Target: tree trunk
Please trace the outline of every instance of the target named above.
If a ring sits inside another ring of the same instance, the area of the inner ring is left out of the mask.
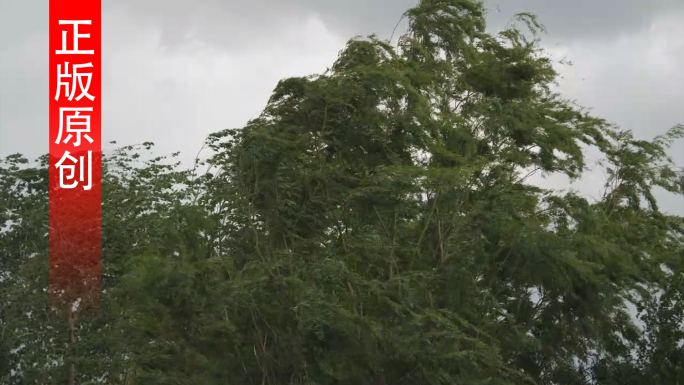
[[[73,304],[69,303],[67,308],[67,312],[69,328],[69,340],[70,344],[76,343],[76,335],[75,330],[76,316],[73,311]],[[75,364],[72,362],[70,365],[69,370],[68,381],[68,385],[76,385],[75,374]]]

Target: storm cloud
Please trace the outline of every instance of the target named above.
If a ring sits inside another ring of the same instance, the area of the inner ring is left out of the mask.
[[[123,144],[154,141],[162,153],[181,151],[187,163],[194,157],[207,134],[228,127],[239,127],[261,111],[277,81],[284,77],[320,73],[330,65],[349,37],[375,33],[381,38],[389,38],[405,10],[415,4],[417,0],[111,0],[103,1],[103,63],[102,96],[104,141],[115,140]],[[555,56],[573,61],[572,67],[561,67],[560,92],[566,97],[592,109],[597,114],[643,138],[651,138],[678,123],[684,123],[684,39],[684,2],[680,0],[557,0],[485,0],[490,30],[502,29],[516,12],[534,12],[548,29],[542,43]],[[19,152],[34,158],[48,150],[48,0],[0,0],[0,157]],[[604,181],[602,174],[590,173],[576,187],[594,196]],[[663,206],[670,211],[684,214],[684,203],[680,198],[662,195]],[[679,163],[684,165],[684,144],[678,143],[672,154]],[[548,185],[568,187],[567,181],[556,179],[543,182]]]

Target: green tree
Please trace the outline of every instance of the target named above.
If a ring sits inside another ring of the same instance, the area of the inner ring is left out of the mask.
[[[0,236],[0,269],[3,273],[0,283],[0,333],[2,342],[0,383],[16,384],[65,384],[67,380],[65,368],[74,362],[80,379],[93,379],[123,371],[125,366],[126,339],[121,336],[113,322],[119,315],[113,312],[109,294],[125,271],[132,256],[143,252],[170,253],[179,245],[178,240],[193,227],[184,220],[183,214],[192,210],[185,202],[189,201],[190,171],[177,171],[178,164],[168,164],[162,156],[149,159],[152,142],[137,146],[125,146],[103,156],[102,185],[102,313],[100,318],[80,317],[76,325],[77,342],[70,345],[68,324],[63,309],[51,308],[48,295],[48,180],[47,157],[42,157],[33,165],[19,155],[10,156],[0,164],[0,181],[1,185],[0,205],[1,223],[8,227]],[[10,369],[22,374],[23,379],[18,376],[10,376]]]
[[[330,69],[322,75],[284,79],[277,85],[263,113],[242,128],[216,132],[206,142],[213,155],[195,170],[182,171],[158,158],[138,165],[130,147],[105,158],[103,185],[103,316],[79,323],[79,340],[67,350],[64,333],[50,341],[65,324],[46,311],[45,286],[46,222],[45,168],[19,168],[20,157],[10,157],[2,168],[3,186],[37,186],[29,194],[3,187],[6,220],[21,222],[0,236],[2,270],[10,273],[0,284],[3,310],[1,368],[21,366],[21,377],[6,377],[7,383],[64,383],[66,360],[46,369],[50,357],[68,357],[76,364],[80,379],[117,384],[585,384],[676,384],[682,382],[684,219],[662,213],[653,194],[656,188],[683,195],[682,177],[666,155],[671,142],[684,136],[684,127],[678,126],[651,141],[638,140],[550,91],[557,74],[535,38],[541,27],[531,14],[519,14],[520,23],[494,36],[485,31],[483,4],[470,0],[424,0],[406,13],[410,27],[395,46],[374,37],[351,39]],[[532,185],[527,179],[535,172],[579,177],[587,169],[582,151],[593,146],[605,155],[606,193],[597,201]],[[25,343],[19,354],[9,351]],[[35,317],[22,316],[29,309]]]

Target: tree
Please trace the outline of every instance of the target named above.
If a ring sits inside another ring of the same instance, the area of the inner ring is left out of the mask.
[[[155,164],[133,169],[124,157],[118,171],[107,167],[103,187],[104,266],[109,283],[102,297],[108,311],[98,322],[86,323],[75,356],[90,370],[81,377],[104,375],[111,384],[609,384],[676,383],[682,380],[681,263],[684,252],[682,218],[661,213],[652,192],[658,187],[682,195],[681,176],[667,157],[667,146],[684,134],[682,125],[649,142],[637,139],[554,94],[549,87],[558,75],[533,36],[542,28],[531,14],[518,15],[529,34],[514,26],[495,36],[485,32],[483,4],[468,0],[424,0],[406,13],[410,27],[396,46],[373,37],[351,39],[332,67],[323,75],[285,79],[277,85],[263,113],[240,129],[215,132],[206,143],[214,153],[204,165],[208,172],[178,172]],[[543,189],[526,181],[533,172],[579,177],[586,168],[581,146],[594,146],[607,157],[603,166],[609,175],[604,196],[594,203],[577,194]],[[2,235],[14,261],[20,261],[15,235]],[[628,310],[628,303],[635,304],[646,327],[642,331]],[[2,328],[13,336],[6,349],[22,340],[15,326]],[[24,382],[36,382],[40,374],[24,369]],[[27,325],[14,301],[14,324]],[[31,297],[26,289],[13,284],[14,292]],[[22,363],[36,359],[25,349]],[[58,343],[43,348],[58,352]]]
[[[68,325],[63,309],[50,308],[48,293],[48,180],[47,157],[41,157],[33,167],[19,155],[9,156],[0,166],[2,189],[0,212],[3,225],[11,224],[7,231],[0,234],[0,270],[4,273],[0,285],[1,310],[0,327],[3,371],[0,383],[66,384],[67,367],[72,363],[76,364],[79,378],[107,378],[102,375],[123,372],[126,366],[125,353],[126,340],[120,335],[113,322],[119,315],[113,312],[109,294],[126,269],[131,257],[142,252],[170,253],[177,244],[173,239],[182,235],[180,212],[192,210],[178,203],[189,200],[188,189],[172,189],[188,180],[189,171],[177,171],[178,164],[167,164],[162,156],[146,160],[144,151],[152,149],[152,142],[143,145],[122,147],[103,157],[102,180],[102,273],[103,277],[102,314],[100,318],[82,317],[76,325],[77,342],[70,345]],[[18,375],[11,376],[10,369]]]

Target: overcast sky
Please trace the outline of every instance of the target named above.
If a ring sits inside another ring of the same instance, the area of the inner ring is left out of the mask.
[[[103,143],[116,139],[121,145],[153,140],[162,154],[180,150],[187,160],[195,156],[207,134],[224,128],[239,127],[260,112],[279,78],[320,73],[330,65],[349,37],[373,33],[388,39],[402,14],[415,0],[103,0],[102,89]],[[543,43],[556,57],[565,57],[575,65],[563,69],[562,95],[593,109],[595,113],[644,138],[653,138],[684,119],[684,0],[488,0],[490,29],[503,28],[515,12],[528,11],[537,14],[548,30]],[[48,151],[48,0],[0,0],[0,158],[19,151],[32,158]],[[587,194],[596,195],[603,182],[603,175],[589,174],[578,187]],[[666,210],[684,215],[684,201],[680,198],[662,196]],[[684,164],[684,143],[678,143],[673,155],[679,164]],[[545,183],[564,187],[565,183],[557,179]]]

